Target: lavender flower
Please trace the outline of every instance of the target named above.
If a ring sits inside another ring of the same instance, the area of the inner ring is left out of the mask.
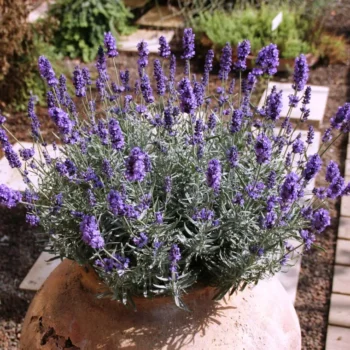
[[[230,132],[233,133],[239,132],[241,130],[243,119],[243,114],[242,110],[238,109],[237,109],[233,111],[232,117],[230,125]]]
[[[193,91],[196,99],[196,103],[198,107],[202,105],[204,101],[204,85],[203,87],[202,83],[196,82],[195,81]]]
[[[81,70],[78,66],[76,67],[75,68],[73,74],[73,84],[75,88],[75,92],[77,97],[82,97],[86,96],[85,80]]]
[[[299,97],[295,95],[290,95],[288,96],[289,102],[289,106],[293,108],[296,108],[299,102]]]
[[[106,159],[104,159],[103,162],[102,166],[102,170],[109,180],[110,179],[113,177],[114,173],[114,172],[109,161]]]
[[[237,166],[238,164],[238,158],[239,158],[238,154],[238,150],[236,146],[232,146],[226,153],[227,159],[229,163],[231,168],[233,168]]]
[[[130,79],[129,75],[129,71],[127,70],[123,71],[120,71],[119,76],[120,74],[120,79],[124,88],[125,91],[130,91],[129,80]]]
[[[139,181],[139,182],[143,181],[146,175],[146,172],[149,172],[151,169],[149,156],[138,147],[134,147],[131,151],[130,155],[126,161],[126,170],[125,174],[126,178],[130,181]]]
[[[282,91],[281,91],[277,93],[275,87],[267,98],[267,100],[265,109],[266,113],[266,118],[269,120],[276,121],[279,119],[282,108],[283,107],[282,102]]]
[[[44,56],[40,56],[38,60],[38,66],[41,77],[44,78],[49,86],[52,87],[58,84],[58,81],[56,77],[55,73],[49,60]]]
[[[165,82],[165,78],[160,61],[156,59],[154,62],[154,75],[157,85],[157,91],[158,95],[163,96],[165,93],[166,89]]]
[[[210,130],[214,130],[216,126],[217,122],[217,118],[215,114],[213,113],[212,112],[209,116],[207,125]]]
[[[307,182],[308,181],[309,181],[316,176],[320,169],[322,164],[322,161],[319,155],[317,154],[313,154],[315,155],[310,156],[306,164],[305,168],[303,172],[303,176]]]
[[[27,112],[28,112],[28,116],[31,120],[31,126],[32,136],[35,138],[33,139],[38,139],[40,134],[40,123],[38,118],[35,112],[35,104],[37,99],[35,96],[31,96],[28,103],[28,107]]]
[[[6,119],[6,117],[1,114],[1,110],[0,113],[0,126],[5,123]]]
[[[224,81],[228,79],[228,75],[231,69],[232,63],[232,49],[228,42],[226,44],[222,50],[222,53],[220,61],[220,68],[219,73],[218,75],[220,80]]]
[[[350,103],[345,103],[343,106],[339,107],[337,113],[331,119],[331,126],[336,129],[340,129],[342,125],[345,120],[348,120],[350,113]]]
[[[181,259],[181,254],[180,249],[177,244],[173,244],[169,252],[170,267],[170,271],[175,278],[177,277],[177,268],[178,263]]]
[[[150,104],[154,102],[153,92],[151,86],[149,78],[147,74],[145,73],[144,73],[141,78],[141,85],[140,83],[141,90],[143,97],[144,98],[146,103]]]
[[[257,138],[257,140],[255,146],[255,151],[256,157],[258,164],[262,164],[267,163],[270,161],[271,157],[272,147],[270,139],[264,134],[260,134]]]
[[[332,182],[332,181],[340,176],[340,172],[338,164],[335,161],[331,160],[328,165],[326,171],[326,177],[325,177],[327,182]]]
[[[285,204],[289,204],[295,201],[299,196],[299,194],[301,187],[299,183],[299,178],[297,174],[293,172],[290,172],[286,177],[284,182],[281,187],[280,192],[280,196],[282,200]]]
[[[312,245],[315,240],[315,235],[313,234],[308,230],[301,230],[300,233],[300,235],[304,242],[305,246],[305,250],[309,250],[310,249]]]
[[[265,188],[265,185],[261,182],[254,182],[254,184],[252,183],[248,184],[245,188],[245,190],[250,198],[255,199],[253,200],[260,198],[262,195]]]
[[[236,204],[242,207],[244,206],[245,201],[242,193],[237,193],[233,199],[232,198],[232,203],[235,204]]]
[[[171,53],[171,50],[169,45],[167,42],[165,37],[164,36],[160,36],[159,39],[159,48],[158,50],[160,57],[165,58],[166,58],[170,57]]]
[[[310,145],[311,144],[312,144],[314,139],[315,133],[314,129],[312,125],[309,125],[308,130],[306,143]]]
[[[169,83],[173,84],[175,80],[176,68],[176,59],[175,55],[172,55],[170,60],[169,75]]]
[[[93,85],[92,84],[92,83],[89,69],[86,67],[85,66],[82,70],[82,75],[84,80],[84,84],[87,86]]]
[[[319,233],[323,232],[327,226],[328,227],[330,224],[330,217],[329,213],[326,209],[320,208],[314,212],[311,221],[311,225],[312,229],[313,229]]]
[[[27,148],[29,149],[22,148],[24,149],[20,149],[19,152],[20,155],[24,161],[28,161],[30,159],[34,156],[34,148]]]
[[[254,68],[253,73],[253,74],[258,75],[267,74],[271,76],[275,74],[276,74],[278,65],[279,65],[279,52],[276,45],[274,44],[269,44],[269,45],[261,49],[259,52],[255,63],[258,68]]]
[[[147,246],[148,241],[148,237],[145,232],[141,232],[139,235],[139,236],[133,238],[133,243],[138,247],[136,248],[142,249],[146,244]]]
[[[17,154],[13,149],[12,145],[8,143],[3,148],[3,150],[5,154],[6,159],[7,159],[9,164],[11,168],[19,168],[23,165],[22,164]]]
[[[202,221],[204,222],[213,220],[214,216],[214,212],[212,210],[205,208],[204,208],[200,210],[196,210],[192,218],[195,221]]]
[[[29,225],[34,227],[39,225],[40,221],[40,218],[36,215],[27,213],[26,216],[26,221]]]
[[[340,176],[334,178],[333,179],[327,190],[327,197],[332,198],[330,199],[335,199],[343,194],[343,192],[345,189],[345,183],[344,179]]]
[[[57,126],[62,134],[67,135],[71,133],[74,125],[74,123],[69,117],[68,113],[67,113],[63,110],[61,108],[55,107],[50,109],[49,110],[49,115]]]
[[[322,137],[322,142],[325,143],[326,143],[332,140],[332,128],[327,128],[325,131],[323,136]]]
[[[108,130],[106,128],[104,123],[100,120],[98,122],[98,126],[97,133],[100,138],[103,145],[107,145],[108,143]]]
[[[277,215],[276,212],[272,211],[269,211],[266,215],[264,219],[261,224],[262,228],[265,229],[271,229],[275,224],[277,219]]]
[[[249,40],[244,40],[238,44],[237,51],[237,62],[234,63],[234,68],[237,70],[243,71],[247,69],[246,62],[247,56],[249,55],[251,48],[251,46]]]
[[[304,54],[301,54],[300,56],[295,59],[294,71],[294,75],[293,76],[294,80],[293,89],[297,90],[298,91],[302,91],[307,83],[309,70],[308,64],[306,58]]]
[[[162,224],[163,222],[163,214],[160,212],[155,212],[155,222],[158,224]]]
[[[183,30],[185,31],[184,32],[182,41],[183,45],[183,53],[181,57],[182,59],[189,60],[193,58],[195,54],[195,46],[194,42],[195,38],[195,33],[194,35],[191,28],[187,28]]]
[[[120,150],[124,148],[125,143],[123,134],[118,121],[115,119],[111,118],[109,121],[109,134],[112,146],[112,148],[116,150]]]
[[[91,189],[88,189],[87,193],[88,195],[88,200],[91,207],[94,207],[96,204],[97,203],[96,198],[94,194]]]
[[[206,55],[205,60],[203,77],[202,78],[202,84],[204,87],[208,85],[209,81],[209,75],[212,70],[213,66],[214,52],[213,50],[209,50]]]
[[[270,189],[274,188],[276,184],[276,172],[273,170],[272,170],[269,175],[267,181],[267,188]]]
[[[190,82],[188,78],[184,78],[180,81],[178,89],[180,96],[180,101],[181,111],[185,113],[192,114],[193,114],[197,106],[196,99]]]
[[[0,205],[4,205],[8,208],[10,208],[14,207],[22,200],[22,196],[20,192],[12,189],[3,184],[1,185],[0,186]]]
[[[107,55],[111,58],[119,56],[118,55],[117,47],[115,38],[114,37],[111,32],[109,32],[104,34],[104,44],[107,51]]]
[[[170,176],[166,176],[164,182],[164,189],[167,194],[171,192],[172,186],[172,180]]]
[[[109,76],[107,71],[107,67],[105,54],[103,49],[101,45],[98,50],[98,54],[97,58],[96,67],[98,71],[99,77],[98,82],[99,80],[99,84],[98,85],[96,81],[96,86],[100,85],[101,88],[102,84],[109,80]]]
[[[304,152],[305,148],[304,142],[299,137],[293,142],[292,149],[293,153],[300,154],[302,154]]]
[[[82,222],[80,224],[80,231],[82,234],[82,240],[91,247],[95,249],[100,249],[104,247],[105,243],[103,238],[101,235],[96,218],[94,216],[86,215],[83,218]]]
[[[207,170],[206,175],[207,185],[213,189],[216,193],[218,192],[220,188],[221,176],[221,166],[220,161],[216,159],[213,159],[209,161]]]
[[[139,57],[138,63],[139,67],[139,69],[143,69],[147,67],[148,63],[148,59],[149,51],[147,41],[146,43],[143,39],[141,42],[137,44],[137,46]]]

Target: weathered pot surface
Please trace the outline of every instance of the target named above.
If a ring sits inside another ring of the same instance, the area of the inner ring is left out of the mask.
[[[301,349],[301,337],[298,319],[294,308],[282,286],[276,278],[266,281],[261,281],[255,288],[249,288],[219,302],[211,301],[214,291],[208,288],[190,293],[183,298],[193,312],[186,312],[175,307],[172,297],[158,297],[153,299],[135,298],[137,311],[133,311],[114,301],[107,299],[97,299],[96,294],[102,290],[94,270],[84,268],[69,260],[64,260],[53,272],[33,299],[23,324],[20,348],[24,350],[49,349],[138,349],[142,350],[159,349],[235,349],[255,350],[260,349],[297,350]]]

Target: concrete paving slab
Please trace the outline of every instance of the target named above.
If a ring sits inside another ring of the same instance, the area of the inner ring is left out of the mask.
[[[183,17],[179,13],[179,9],[175,8],[171,8],[168,6],[156,6],[147,12],[147,13],[137,20],[136,24],[143,26],[162,28],[184,28],[184,21]]]
[[[350,327],[350,295],[344,295],[332,293],[331,298],[330,310],[329,315],[329,324],[334,326],[349,327]]]
[[[312,94],[310,106],[310,116],[308,120],[313,125],[318,128],[322,125],[326,106],[329,92],[329,88],[324,86],[311,85],[312,90]],[[288,96],[294,93],[291,83],[286,83],[270,82],[268,85],[267,93],[270,93],[271,90],[275,85],[278,91],[282,90],[282,98],[283,106],[281,116],[284,117],[287,115],[289,108],[288,104],[289,104]],[[295,120],[299,119],[301,114],[300,109],[301,105],[299,101],[299,107],[293,109],[291,115],[291,119]],[[263,106],[265,99],[266,93],[266,89],[261,97],[259,104],[259,109]],[[303,90],[297,94],[300,98],[303,94]]]
[[[350,266],[350,241],[348,240],[338,239],[337,241],[336,254],[335,262],[336,264]]]
[[[350,266],[347,266],[335,265],[334,269],[333,282],[333,286],[332,291],[335,293],[350,295]]]
[[[50,262],[47,261],[55,256],[47,252],[42,252],[39,257],[30,270],[20,285],[20,289],[36,291],[39,289],[50,274],[61,262],[61,260],[57,259]]]
[[[349,350],[350,348],[350,328],[339,327],[333,326],[328,326],[327,335],[326,345],[325,350]]]
[[[341,216],[339,221],[338,232],[338,238],[344,239],[346,240],[350,240],[350,217],[343,217]]]

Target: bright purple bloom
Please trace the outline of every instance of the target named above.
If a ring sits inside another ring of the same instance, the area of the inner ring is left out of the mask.
[[[327,197],[332,198],[330,199],[335,199],[343,194],[343,192],[345,189],[345,182],[343,177],[339,176],[334,178],[333,179],[327,190]]]
[[[85,66],[82,70],[82,74],[84,81],[85,85],[92,85],[92,83],[89,69],[86,67]]]
[[[146,245],[147,245],[148,241],[148,237],[145,232],[141,232],[139,235],[139,236],[133,238],[133,242],[137,247],[137,248],[141,249],[142,248]]]
[[[214,212],[211,210],[206,208],[202,208],[200,211],[196,210],[192,218],[195,221],[211,221],[214,217]]]
[[[69,114],[67,113],[63,110],[57,107],[56,107],[49,109],[49,115],[57,126],[62,134],[66,135],[71,133],[74,125],[74,122],[69,118]]]
[[[192,114],[193,114],[197,106],[196,98],[193,91],[191,84],[188,78],[184,78],[180,81],[179,85],[178,90],[180,94],[181,107],[181,111],[185,113]]]
[[[276,45],[274,44],[269,44],[269,45],[265,47],[260,50],[257,56],[256,63],[257,68],[254,68],[253,71],[254,74],[257,75],[267,74],[271,76],[275,74],[277,72],[277,68],[279,64],[279,52]]]
[[[335,161],[331,160],[328,165],[327,168],[326,172],[326,176],[325,177],[327,182],[332,182],[332,181],[340,176],[340,172],[338,164]]]
[[[202,78],[202,83],[204,87],[208,85],[209,81],[209,75],[212,70],[213,66],[214,52],[213,50],[209,50],[206,55],[205,60],[203,77]]]
[[[10,208],[15,207],[18,203],[18,202],[22,200],[22,196],[20,192],[12,189],[3,184],[1,185],[0,186],[0,205],[4,205],[8,208]]]
[[[198,82],[195,82],[194,85],[193,90],[196,100],[196,102],[197,106],[201,106],[203,104],[204,100],[204,90],[205,88],[202,83]]]
[[[109,76],[107,71],[107,67],[105,54],[103,49],[101,45],[98,50],[98,54],[97,58],[96,67],[98,71],[99,77],[98,81],[100,86],[102,84],[109,80]],[[98,85],[97,82],[96,80],[96,85]]]
[[[303,173],[303,177],[304,177],[306,181],[310,181],[313,177],[314,178],[321,168],[322,162],[322,161],[319,155],[317,154],[313,154],[315,155],[310,156],[307,162]]]
[[[55,97],[53,93],[51,92],[53,91],[48,91],[46,95],[47,99],[47,107],[50,108],[56,107],[55,106]]]
[[[315,133],[314,129],[312,125],[309,125],[308,129],[309,129],[307,134],[307,138],[306,143],[311,144],[312,144],[314,139]]]
[[[282,91],[281,91],[277,93],[275,87],[274,87],[271,92],[267,99],[265,110],[266,115],[266,119],[274,121],[276,121],[279,119],[281,111],[283,106],[282,101]]]
[[[107,145],[108,143],[108,131],[105,125],[102,121],[103,120],[99,120],[98,123],[97,133],[101,140],[101,142],[103,145]]]
[[[290,95],[288,96],[289,102],[289,106],[293,108],[296,108],[299,102],[299,97],[294,95]]]
[[[3,150],[5,154],[6,159],[7,159],[9,164],[11,168],[19,168],[23,165],[22,164],[17,154],[13,149],[12,145],[9,143],[7,143],[3,148]]]
[[[267,203],[266,207],[266,211],[269,212],[273,210],[275,206],[279,201],[279,198],[277,196],[273,195],[268,197],[266,203]]]
[[[171,50],[169,45],[167,42],[165,37],[164,36],[160,36],[159,39],[159,48],[158,50],[160,57],[165,58],[166,58],[170,57],[171,53]]]
[[[348,119],[350,115],[350,103],[345,103],[343,106],[339,107],[337,112],[334,117],[331,118],[331,126],[336,129],[340,129],[344,121],[348,120]]]
[[[81,223],[80,224],[80,231],[82,234],[82,240],[91,247],[95,249],[100,249],[104,247],[105,243],[103,238],[101,235],[96,218],[93,216],[85,215]]]
[[[28,103],[28,107],[27,112],[28,112],[28,116],[31,120],[31,126],[32,136],[36,139],[38,139],[40,134],[40,123],[38,118],[35,112],[35,104],[37,100],[38,99],[34,96],[31,96]]]
[[[158,224],[162,224],[163,222],[163,214],[160,212],[155,212],[155,222]]]
[[[87,194],[88,192],[88,198],[89,204],[92,208],[93,207],[96,205],[96,198],[94,194],[91,189],[88,189]]]
[[[300,233],[300,235],[304,242],[305,246],[305,250],[309,250],[310,249],[312,245],[315,240],[315,235],[313,234],[308,230],[301,230]]]
[[[232,146],[226,153],[227,159],[229,163],[231,168],[233,168],[237,166],[238,164],[239,155],[238,154],[238,150],[236,146]]]
[[[215,129],[217,122],[217,118],[215,114],[213,113],[212,112],[209,116],[208,120],[207,127],[211,130]]]
[[[293,143],[292,148],[292,152],[298,154],[302,154],[304,152],[305,148],[304,142],[298,137]]]
[[[243,119],[243,114],[242,110],[238,109],[237,109],[233,111],[232,117],[230,125],[230,132],[233,133],[239,132],[241,130]]]
[[[322,200],[326,198],[327,194],[327,189],[323,187],[319,187],[321,188],[314,188],[312,191],[313,194],[318,198]]]
[[[304,54],[301,54],[300,56],[295,59],[294,71],[294,75],[293,76],[294,80],[293,89],[297,90],[298,91],[302,91],[307,83],[309,70],[308,64],[306,58]]]
[[[234,63],[234,69],[243,71],[247,68],[246,63],[247,56],[249,55],[251,48],[251,46],[249,40],[244,40],[238,44],[237,49],[237,62]]]
[[[161,63],[157,58],[154,62],[154,75],[157,85],[157,91],[158,95],[163,96],[165,93],[166,89],[165,82],[165,78],[164,73],[162,68]]]
[[[24,161],[27,161],[33,157],[35,152],[34,149],[35,148],[29,148],[27,149],[23,148],[25,149],[20,149],[19,152],[20,155]]]
[[[311,227],[319,233],[323,232],[327,226],[328,227],[330,224],[330,217],[329,213],[326,209],[320,208],[314,212],[311,221]]]
[[[232,203],[235,204],[236,204],[242,207],[244,206],[245,201],[242,193],[237,193],[235,197],[232,199]]]
[[[38,60],[38,65],[40,74],[42,78],[44,78],[49,86],[52,87],[58,84],[58,81],[56,77],[55,73],[49,60],[44,56],[40,56]]]
[[[129,81],[130,77],[129,76],[129,71],[127,70],[123,71],[120,71],[119,76],[120,74],[120,79],[126,91],[130,91]]]
[[[1,110],[0,112],[0,125],[4,124],[6,120],[6,117],[2,115],[1,114]]]
[[[258,164],[262,164],[267,163],[270,161],[271,157],[272,147],[270,139],[264,134],[260,134],[257,138],[257,140],[255,146],[255,151],[256,157]]]
[[[255,199],[257,199],[261,197],[265,188],[265,185],[261,182],[256,182],[255,184],[251,183],[246,186],[245,190],[250,198]]]
[[[143,40],[137,44],[137,46],[139,57],[138,64],[140,69],[146,68],[148,64],[148,59],[149,51],[147,42],[146,42]]]
[[[120,150],[124,148],[125,143],[123,134],[118,121],[116,119],[110,118],[108,127],[110,139],[111,140],[112,148],[116,150]]]
[[[195,33],[194,35],[191,28],[185,28],[184,30],[182,42],[183,44],[183,53],[181,57],[183,59],[188,60],[192,59],[195,55],[195,46],[194,42],[195,38]]]
[[[272,211],[268,211],[270,212],[267,212],[264,220],[262,223],[262,227],[265,229],[271,229],[275,224],[277,219],[277,215],[276,212]]]
[[[323,136],[322,137],[322,142],[325,143],[326,143],[332,140],[332,129],[331,127],[326,129]]]
[[[216,159],[213,159],[209,161],[207,170],[206,175],[207,185],[212,188],[214,192],[218,192],[220,188],[221,176],[221,166],[220,161]]]
[[[146,175],[146,172],[149,172],[151,169],[149,156],[138,147],[134,147],[131,151],[130,155],[126,161],[126,170],[125,175],[128,181],[143,181]]]
[[[243,80],[242,85],[242,90],[243,94],[247,95],[251,92],[252,92],[256,82],[257,82],[257,79],[255,75],[251,72],[249,72],[247,78]]]
[[[114,172],[109,161],[106,159],[104,159],[103,162],[102,166],[102,170],[109,180],[110,179],[113,177],[114,173]]]
[[[26,216],[26,221],[29,225],[34,227],[39,225],[40,221],[40,218],[36,215],[27,213]]]
[[[142,74],[140,86],[143,97],[144,98],[146,103],[149,104],[153,103],[154,101],[153,91],[151,87],[150,81],[148,75],[145,73]]]
[[[222,49],[222,54],[220,60],[220,68],[219,73],[218,75],[220,80],[224,81],[228,79],[228,75],[231,69],[232,63],[232,49],[228,42]]]
[[[169,252],[170,268],[170,272],[175,275],[176,278],[177,276],[177,267],[178,263],[181,259],[181,254],[180,249],[177,244],[173,244]]]
[[[107,51],[107,53],[108,57],[112,58],[118,56],[116,41],[114,37],[111,32],[109,32],[104,34],[104,44]]]
[[[284,182],[281,187],[280,192],[280,196],[283,202],[287,204],[289,204],[293,202],[297,199],[299,198],[299,193],[301,189],[301,187],[299,183],[299,178],[297,174],[293,172],[290,172],[286,177]]]
[[[78,67],[75,67],[73,74],[73,84],[75,88],[75,93],[77,97],[82,97],[86,96],[85,80],[82,73],[81,69],[77,66]]]
[[[272,170],[269,175],[267,181],[267,188],[270,189],[274,188],[276,184],[276,172],[273,170]]]

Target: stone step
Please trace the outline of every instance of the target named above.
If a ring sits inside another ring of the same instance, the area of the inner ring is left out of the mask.
[[[173,38],[175,33],[174,30],[161,30],[139,29],[130,35],[126,36],[122,36],[118,41],[118,50],[122,51],[131,52],[137,52],[137,44],[142,40],[146,41],[148,45],[148,48],[151,53],[158,53],[159,43],[159,37],[164,36],[169,44]]]
[[[335,326],[347,327],[350,328],[350,295],[345,295],[332,293],[331,298],[330,310],[329,315],[329,324]]]
[[[350,217],[347,217],[341,216],[339,221],[338,232],[338,238],[348,240],[350,240]],[[343,196],[342,200],[342,202],[344,198]]]
[[[42,285],[53,270],[61,263],[61,259],[57,259],[49,262],[48,260],[52,259],[54,256],[47,252],[42,252],[20,285],[19,289],[37,291]]]
[[[341,265],[350,266],[350,241],[348,240],[338,239],[337,241],[336,254],[335,263]]]
[[[171,28],[175,29],[178,28],[182,28],[185,26],[183,17],[179,13],[179,9],[177,8],[166,6],[156,6],[148,11],[147,13],[138,19],[136,23],[139,25],[144,26],[156,28]]]
[[[310,116],[308,122],[318,128],[322,125],[324,117],[329,91],[329,87],[321,86],[311,85],[312,93],[311,101],[309,106],[310,110]],[[288,96],[294,93],[291,83],[286,83],[270,82],[268,85],[267,91],[268,95],[273,87],[275,85],[278,91],[282,90],[282,98],[283,106],[281,116],[284,117],[287,115],[289,108],[289,101]],[[300,111],[301,103],[300,101],[297,108],[293,108],[291,115],[291,120],[299,120],[301,113]],[[265,100],[266,94],[266,89],[261,97],[259,104],[259,108],[262,108]],[[303,91],[298,93],[299,98],[303,95]]]
[[[339,327],[335,326],[330,326],[329,324],[327,332],[327,337],[325,350],[349,350],[350,348],[350,328]]]
[[[333,281],[333,285],[332,289],[333,293],[339,293],[341,294],[350,295],[350,266],[347,266],[335,265],[334,270]]]

